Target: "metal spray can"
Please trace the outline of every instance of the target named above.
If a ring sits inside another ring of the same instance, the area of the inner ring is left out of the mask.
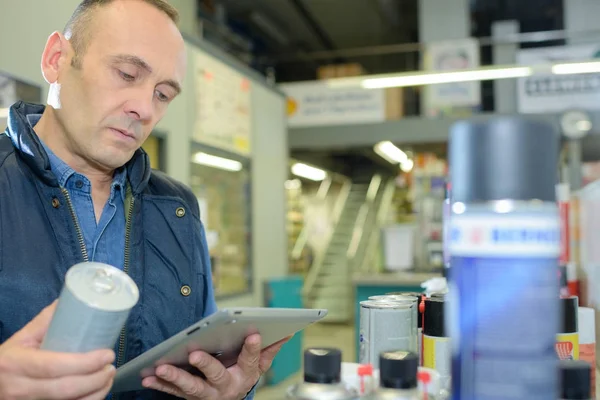
[[[591,392],[591,377],[594,372],[590,364],[582,360],[561,360],[559,364],[560,396],[557,399],[564,400],[591,400],[595,398]]]
[[[369,300],[360,302],[360,328],[359,337],[360,345],[359,364],[371,364],[375,369],[379,369],[379,354],[383,352],[401,350],[416,353],[418,340],[417,335],[417,303],[415,299],[406,297],[404,301],[397,300],[391,301],[385,301]]]
[[[559,148],[559,135],[552,125],[518,117],[500,117],[485,121],[466,121],[455,123],[450,132],[449,156],[452,181],[452,208],[450,241],[451,269],[446,315],[453,350],[452,371],[452,398],[456,400],[520,399],[525,400],[553,400],[557,398],[555,338],[559,324],[559,313],[557,268],[560,249],[560,226],[555,194]]]
[[[566,297],[560,298],[560,328],[556,336],[556,342],[555,347],[558,358],[562,360],[575,360],[579,359],[579,339],[578,316],[578,296],[570,296]]]
[[[358,394],[341,383],[341,350],[330,348],[310,348],[304,351],[304,382],[292,386],[288,389],[286,398],[300,400],[319,400],[323,399],[332,400],[353,400],[359,398]]]
[[[42,344],[41,349],[60,352],[85,352],[101,349],[113,349],[118,338],[119,334],[129,315],[130,311],[139,299],[139,292],[136,284],[129,276],[119,269],[105,264],[94,262],[84,262],[71,267],[66,274],[64,285],[60,295],[56,310]]]
[[[400,296],[406,296],[415,298],[417,301],[417,354],[419,357],[419,365],[422,365],[422,331],[423,315],[421,309],[421,300],[424,295],[423,293],[413,292],[390,292],[385,295]]]
[[[446,390],[450,390],[451,366],[451,346],[450,339],[446,333],[444,312],[446,305],[443,298],[426,298],[424,305],[423,347],[423,366],[435,370],[440,374],[441,386]]]

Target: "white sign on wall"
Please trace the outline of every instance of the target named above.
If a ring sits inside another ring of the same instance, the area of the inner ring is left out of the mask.
[[[439,72],[479,68],[480,62],[479,45],[476,39],[466,38],[467,39],[427,43],[424,65],[426,70]],[[441,114],[452,114],[453,109],[468,107],[478,107],[481,103],[481,82],[458,82],[425,86],[425,113],[429,116],[437,116]]]
[[[344,88],[330,88],[325,82],[317,81],[283,84],[278,87],[288,96],[287,103],[288,123],[289,127],[301,127],[331,125],[341,125],[374,122],[380,122],[385,120],[385,93],[383,89]]]
[[[251,85],[250,80],[221,61],[201,51],[197,51],[195,57],[195,77],[197,109],[195,114],[196,120],[193,138],[199,142],[244,155],[250,154],[251,148],[251,110],[250,97]]]
[[[519,113],[536,113],[559,112],[574,108],[593,109],[600,109],[600,74],[588,74],[557,75],[549,74],[539,74],[518,80],[518,99]],[[521,50],[518,54],[517,60],[519,64],[528,65],[542,65],[567,62],[585,61],[600,57],[600,44],[587,44],[572,46],[560,46]]]

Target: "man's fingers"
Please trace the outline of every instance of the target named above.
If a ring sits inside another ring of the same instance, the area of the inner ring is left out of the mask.
[[[16,359],[8,361],[13,363],[18,372],[31,378],[46,379],[57,378],[78,375],[87,375],[99,372],[114,361],[115,356],[113,350],[99,350],[87,353],[58,353],[34,349],[24,348],[17,352],[11,352],[10,357]]]
[[[260,373],[263,374],[270,369],[274,358],[281,349],[283,345],[289,341],[294,335],[291,335],[271,345],[263,350],[260,355],[259,365]]]
[[[231,384],[231,376],[227,370],[220,361],[208,354],[207,353],[198,351],[190,354],[189,359],[189,363],[195,367],[203,373],[209,383],[216,388],[225,388]]]
[[[36,344],[40,344],[49,326],[57,305],[57,301],[55,301],[46,307],[35,317],[19,331],[12,336],[8,341],[15,341],[24,345],[32,346]]]
[[[254,334],[247,337],[241,352],[238,358],[237,364],[246,375],[247,376],[251,376],[260,373],[258,370],[260,357],[261,353],[261,338],[259,334]]]
[[[159,391],[178,397],[183,398],[185,397],[183,393],[176,387],[172,384],[163,380],[162,380],[154,376],[144,378],[142,382],[142,386],[149,389],[153,389]]]
[[[86,396],[93,395],[102,390],[113,380],[115,374],[115,370],[114,366],[110,365],[97,372],[92,374],[72,376],[51,379],[37,380],[32,380],[30,386],[33,398],[42,398],[50,400],[75,399],[79,399]]]
[[[208,398],[207,390],[208,388],[206,383],[201,379],[179,368],[169,365],[161,365],[156,370],[156,374],[158,378],[170,384],[186,396],[183,397],[191,397],[197,399]]]
[[[77,400],[104,400],[107,396],[111,389],[114,381],[112,378],[107,385],[103,388],[98,391],[87,396],[79,399]]]

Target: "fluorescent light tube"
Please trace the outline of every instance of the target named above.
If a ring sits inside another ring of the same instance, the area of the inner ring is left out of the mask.
[[[410,159],[407,159],[406,161],[400,164],[400,167],[403,172],[407,173],[411,171],[413,169],[414,165],[414,161]]]
[[[208,154],[203,152],[199,152],[194,155],[193,160],[194,163],[217,168],[230,171],[238,171],[242,170],[242,163],[237,161]]]
[[[294,175],[315,181],[320,181],[324,180],[327,176],[327,174],[324,170],[317,168],[301,163],[296,163],[292,166],[291,170]]]
[[[361,83],[362,88],[373,89],[393,87],[400,87],[417,86],[437,84],[476,81],[503,79],[524,77],[532,75],[532,68],[528,67],[514,67],[510,68],[494,68],[474,70],[447,72],[438,72],[411,74],[401,74],[393,76],[386,76],[364,79]]]
[[[560,64],[556,64],[552,66],[552,73],[561,75],[564,74],[571,74],[592,73],[596,73],[600,72],[600,62],[595,61],[593,62],[567,63]]]
[[[400,164],[405,162],[408,160],[408,156],[404,152],[389,141],[378,142],[374,147],[374,151],[380,156],[390,163],[393,164]]]

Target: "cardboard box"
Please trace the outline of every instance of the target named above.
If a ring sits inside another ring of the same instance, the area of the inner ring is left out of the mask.
[[[360,76],[365,74],[365,71],[361,64],[355,63],[349,63],[345,64],[336,64],[320,66],[317,70],[317,79],[326,79],[346,77]]]
[[[403,88],[399,87],[389,88],[385,89],[385,103],[386,111],[385,109],[386,120],[394,120],[401,119],[404,115],[404,103]]]

